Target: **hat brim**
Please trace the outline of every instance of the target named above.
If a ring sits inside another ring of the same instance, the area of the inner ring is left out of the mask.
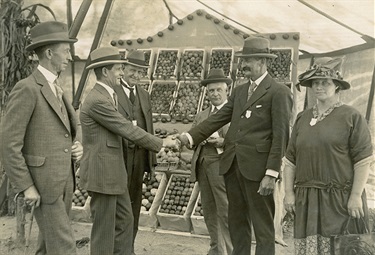
[[[228,85],[230,85],[232,83],[232,79],[228,78],[216,78],[214,79],[210,79],[202,80],[201,83],[204,87],[205,86],[211,83],[224,82]]]
[[[102,61],[91,64],[85,68],[87,69],[91,69],[99,67],[104,66],[115,64],[123,64],[127,61],[123,60],[105,60],[107,61]]]
[[[137,67],[144,68],[148,68],[151,66],[147,65],[144,65],[136,64],[127,60],[126,60],[125,64],[131,65]]]
[[[274,59],[277,58],[277,55],[269,53],[257,53],[249,54],[245,54],[241,51],[239,51],[235,53],[235,56],[238,57],[263,57],[270,58]]]
[[[337,81],[339,84],[340,82],[341,88],[342,90],[346,90],[350,88],[351,87],[349,83],[343,80],[341,80],[334,78],[318,76],[312,76],[307,79],[300,82],[300,85],[306,87],[310,87],[311,89],[312,84],[312,80],[319,79],[331,79]]]
[[[74,43],[78,41],[78,39],[68,38],[66,39],[47,39],[38,41],[34,43],[32,43],[25,47],[25,50],[28,51],[32,51],[37,48],[46,45],[62,43]]]

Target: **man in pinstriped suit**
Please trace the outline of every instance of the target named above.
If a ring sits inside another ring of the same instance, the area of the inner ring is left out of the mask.
[[[90,54],[91,64],[86,68],[93,69],[97,78],[97,82],[86,98],[82,106],[80,117],[82,126],[83,142],[85,148],[81,164],[80,174],[82,186],[90,192],[91,198],[90,204],[93,223],[91,235],[90,255],[117,254],[131,254],[133,238],[133,216],[127,184],[127,174],[123,154],[122,138],[128,139],[137,145],[157,153],[163,146],[174,147],[178,142],[169,138],[163,140],[152,135],[141,128],[135,126],[117,111],[117,96],[113,89],[114,85],[119,85],[123,74],[122,64],[126,61],[121,60],[118,50],[113,47],[103,47],[95,50]]]

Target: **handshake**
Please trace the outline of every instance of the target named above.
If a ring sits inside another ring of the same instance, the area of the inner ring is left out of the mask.
[[[184,146],[190,147],[190,145],[188,137],[184,134],[174,134],[176,135],[171,135],[165,138],[163,138],[163,147],[171,148],[177,150],[182,150],[180,149]]]

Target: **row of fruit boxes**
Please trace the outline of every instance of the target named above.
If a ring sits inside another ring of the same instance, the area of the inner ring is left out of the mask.
[[[180,54],[180,49],[159,49],[157,55],[155,68],[153,74],[153,79],[158,80],[175,80],[178,78],[181,80],[204,79],[206,60],[207,57],[204,49],[186,49]],[[209,70],[213,68],[222,68],[226,76],[229,77],[231,73],[234,54],[232,48],[211,48]],[[178,73],[179,67],[179,62],[181,67]]]
[[[272,61],[268,62],[268,71],[269,73],[276,81],[281,82],[290,82],[291,80],[292,62],[293,64],[292,58],[293,60],[293,49],[291,48],[284,48],[280,49],[274,48],[269,51],[277,56],[277,58]],[[236,80],[240,80],[244,78],[244,73],[242,70],[241,66],[242,58],[239,58],[237,67]],[[239,84],[239,82],[236,83]]]
[[[161,204],[157,213],[157,217],[160,224],[161,229],[177,231],[187,232],[191,232],[192,229],[191,216],[198,194],[199,190],[197,182],[190,182],[189,175],[179,174],[171,174],[166,190],[164,192],[163,198]]]

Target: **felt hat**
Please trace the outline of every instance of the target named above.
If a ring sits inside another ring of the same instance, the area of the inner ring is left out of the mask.
[[[113,64],[122,64],[126,62],[126,60],[122,59],[120,54],[117,48],[113,47],[103,47],[93,50],[90,54],[90,65],[87,66],[86,69],[91,69],[103,66],[105,66]]]
[[[235,53],[235,56],[240,57],[263,57],[275,59],[277,55],[270,53],[270,44],[269,40],[266,39],[261,37],[256,37],[252,36],[245,39],[244,44],[242,50]]]
[[[25,48],[27,51],[31,51],[39,47],[52,44],[61,43],[74,43],[78,41],[77,39],[73,38],[69,38],[68,28],[67,24],[61,22],[55,21],[49,21],[47,22],[43,22],[38,24],[30,29],[30,35],[31,43]]]
[[[342,58],[337,58],[323,57],[325,58],[318,59],[311,68],[298,76],[299,84],[306,87],[311,87],[313,79],[331,79],[336,81],[339,83],[342,90],[350,89],[350,84],[346,81],[344,81],[342,76],[339,70],[340,70],[342,63]]]
[[[145,55],[143,51],[137,50],[133,50],[129,52],[125,60],[126,60],[125,64],[133,65],[134,66],[143,68],[147,68],[150,66],[146,63],[145,59]]]
[[[208,77],[200,82],[204,86],[208,85],[207,84],[219,82],[224,82],[228,85],[230,85],[232,83],[232,79],[229,78],[224,75],[224,71],[221,69],[211,69],[209,72]]]

